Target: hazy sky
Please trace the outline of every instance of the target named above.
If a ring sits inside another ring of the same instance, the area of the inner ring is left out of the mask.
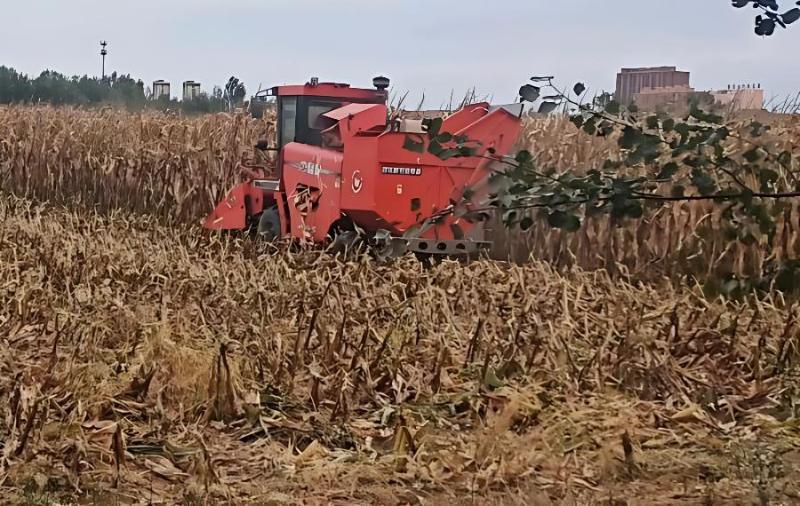
[[[770,98],[800,92],[800,24],[764,40],[753,33],[753,9],[732,9],[730,0],[173,0],[138,2],[113,0],[1,0],[0,63],[36,75],[46,67],[71,74],[100,74],[99,40],[109,40],[108,69],[129,73],[150,83],[157,78],[172,82],[174,95],[184,80],[197,80],[208,90],[233,74],[243,79],[252,93],[258,86],[306,81],[311,76],[369,86],[374,75],[383,74],[392,79],[394,91],[411,91],[415,101],[425,91],[427,107],[438,107],[454,89],[457,96],[474,85],[480,94],[491,94],[496,102],[512,101],[520,85],[532,75],[553,74],[565,85],[581,80],[593,90],[613,90],[619,67],[673,65],[692,72],[692,85],[699,89],[724,88],[730,83],[761,83]]]

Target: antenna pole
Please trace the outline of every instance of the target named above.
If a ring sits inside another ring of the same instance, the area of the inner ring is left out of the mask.
[[[108,53],[106,46],[108,45],[106,41],[102,41],[100,42],[101,48],[100,54],[102,58],[102,78],[104,81],[106,76],[105,73],[105,62],[106,56]]]

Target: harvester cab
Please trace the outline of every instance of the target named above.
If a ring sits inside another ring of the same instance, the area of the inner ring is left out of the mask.
[[[482,196],[487,197],[489,176],[496,168],[496,161],[512,149],[521,128],[522,105],[493,107],[485,103],[471,104],[444,118],[440,131],[472,141],[476,147],[474,155],[444,158],[430,153],[406,149],[408,136],[420,139],[424,134],[420,120],[400,119],[390,121],[387,104],[389,79],[380,77],[373,79],[373,89],[352,88],[348,84],[319,82],[315,77],[304,85],[276,86],[265,93],[275,99],[277,122],[275,145],[261,148],[278,151],[277,170],[272,178],[255,176],[234,187],[203,223],[205,228],[215,230],[254,230],[265,240],[288,238],[304,243],[348,245],[359,237],[396,254],[410,250],[420,253],[455,255],[473,253],[489,245],[482,220],[474,218]]]

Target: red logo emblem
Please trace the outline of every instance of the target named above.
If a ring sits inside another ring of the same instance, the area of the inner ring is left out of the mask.
[[[351,188],[354,193],[359,193],[363,186],[363,180],[361,176],[360,171],[357,170],[353,172],[352,179],[352,184]]]

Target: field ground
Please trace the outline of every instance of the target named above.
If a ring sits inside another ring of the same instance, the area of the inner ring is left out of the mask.
[[[556,272],[542,263],[446,262],[427,269],[409,258],[384,266],[364,258],[347,261],[316,253],[267,252],[263,245],[212,238],[195,228],[165,228],[151,218],[124,213],[99,215],[69,211],[3,195],[0,202],[0,480],[3,497],[16,504],[84,503],[421,504],[463,503],[486,504],[759,504],[788,504],[800,501],[800,442],[797,308],[775,296],[727,304],[702,298],[695,287],[661,283],[633,286],[598,272]]]

